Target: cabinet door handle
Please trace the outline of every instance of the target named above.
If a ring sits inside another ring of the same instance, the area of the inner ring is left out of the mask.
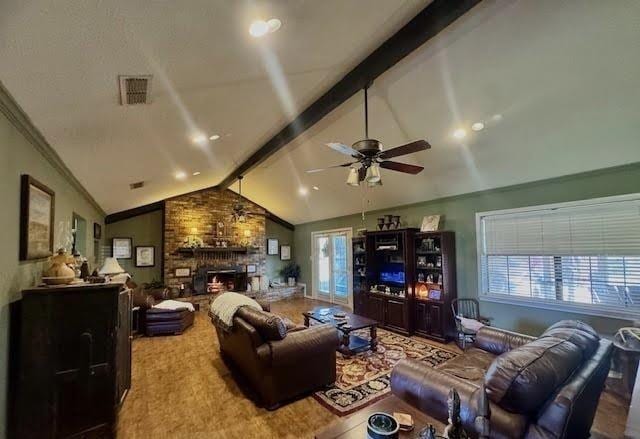
[[[86,342],[87,348],[87,354],[88,360],[87,367],[90,375],[95,375],[95,371],[92,369],[93,361],[93,339],[92,334],[88,332],[85,332],[81,334],[81,336]]]

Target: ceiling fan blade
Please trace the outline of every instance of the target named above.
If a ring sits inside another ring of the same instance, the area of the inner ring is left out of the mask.
[[[326,145],[328,146],[332,149],[343,154],[348,155],[352,157],[357,158],[362,156],[362,154],[351,147],[341,143],[327,143]]]
[[[347,167],[352,165],[359,162],[351,162],[349,163],[348,163],[321,168],[307,170],[304,172],[309,173],[314,173],[322,171],[329,169],[343,167]]]
[[[407,164],[391,161],[383,161],[378,165],[382,168],[410,174],[417,174],[421,172],[424,168],[420,166],[413,165]]]
[[[431,147],[429,143],[424,140],[419,140],[410,143],[387,150],[382,152],[378,157],[381,159],[386,159],[400,156],[417,152],[429,149]]]

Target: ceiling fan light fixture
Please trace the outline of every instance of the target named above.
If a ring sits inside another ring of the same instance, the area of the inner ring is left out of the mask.
[[[382,186],[382,182],[383,181],[379,180],[376,182],[367,182],[367,186],[371,188],[378,186]]]
[[[356,187],[359,186],[359,175],[358,171],[355,167],[351,167],[348,176],[346,183],[348,185]]]
[[[373,163],[368,168],[366,172],[365,180],[369,183],[373,183],[374,184],[380,182],[381,178],[379,165],[377,163]]]

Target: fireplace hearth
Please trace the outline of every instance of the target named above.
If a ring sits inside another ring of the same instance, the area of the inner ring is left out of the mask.
[[[247,274],[242,267],[234,267],[224,268],[209,266],[205,266],[197,269],[193,279],[193,287],[195,295],[223,293],[221,292],[234,291],[242,292],[246,291],[247,285]]]

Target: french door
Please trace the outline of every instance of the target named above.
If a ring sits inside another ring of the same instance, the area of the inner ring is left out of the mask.
[[[352,300],[351,293],[352,289],[351,262],[351,228],[312,233],[312,245],[313,287],[314,295],[317,299],[351,306]]]

